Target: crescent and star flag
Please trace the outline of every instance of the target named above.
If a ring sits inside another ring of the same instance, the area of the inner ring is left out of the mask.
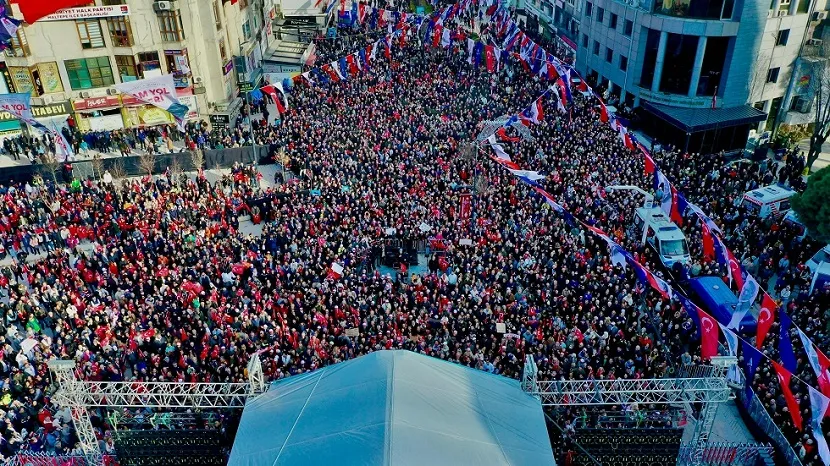
[[[277,88],[273,85],[266,85],[261,88],[261,91],[269,95],[274,102],[281,116],[286,113],[287,107],[287,101],[284,100],[284,95],[278,95]]]
[[[791,390],[790,385],[792,374],[777,362],[771,361],[777,376],[778,381],[785,399],[787,406],[795,426],[799,431],[803,430],[803,422],[798,401],[795,398]]]
[[[89,5],[90,0],[17,0],[16,2],[19,6],[22,14],[26,23],[32,24],[43,17],[54,13],[62,9]]]
[[[486,45],[484,48],[485,59],[487,70],[492,73],[495,72],[498,66],[498,57],[495,51],[494,46],[490,45]]]
[[[701,344],[701,359],[708,360],[717,355],[718,351],[719,331],[719,326],[717,321],[711,316],[700,308],[697,309],[700,322]]]
[[[607,108],[607,107],[600,99],[599,103],[600,107],[600,121],[606,124],[609,120],[609,114]]]
[[[763,345],[772,324],[775,320],[775,310],[776,306],[775,301],[765,290],[764,294],[764,298],[761,302],[761,309],[758,313],[758,334],[755,339],[755,347],[761,350],[761,345]]]

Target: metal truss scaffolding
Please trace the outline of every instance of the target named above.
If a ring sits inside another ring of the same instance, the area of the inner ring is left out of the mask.
[[[540,398],[544,406],[554,406],[605,405],[640,404],[711,403],[727,402],[730,398],[731,391],[724,378],[681,378],[679,379],[635,379],[537,381],[537,391],[529,393]]]
[[[49,367],[59,388],[52,399],[59,404],[70,409],[77,434],[81,451],[90,464],[101,464],[102,456],[89,415],[88,408],[100,407],[121,408],[148,408],[161,410],[181,408],[239,409],[244,407],[246,401],[265,392],[266,386],[259,355],[253,354],[248,364],[248,383],[189,383],[167,382],[105,382],[85,381],[77,379],[74,361],[60,360],[49,361]]]

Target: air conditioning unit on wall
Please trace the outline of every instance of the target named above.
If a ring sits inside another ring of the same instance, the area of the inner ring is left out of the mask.
[[[173,0],[169,0],[167,1],[156,1],[153,5],[154,11],[159,12],[176,10],[177,8],[176,2]]]

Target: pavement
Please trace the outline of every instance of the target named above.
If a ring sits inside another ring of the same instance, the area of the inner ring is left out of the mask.
[[[822,149],[818,159],[814,163],[812,168],[813,172],[821,169],[825,167],[830,166],[830,142],[826,142],[822,145]],[[803,151],[805,155],[809,152],[809,148],[810,142],[808,138],[803,140],[799,141],[798,145],[799,149]]]
[[[32,165],[27,157],[21,156],[18,161],[9,155],[0,153],[0,169],[9,167]],[[122,156],[117,150],[115,152],[105,153],[89,149],[86,154],[76,154],[75,156],[77,161],[92,160],[96,154],[100,154],[102,158],[114,158]],[[279,114],[274,104],[268,104],[268,109],[270,116],[269,121],[273,124],[274,116]],[[173,143],[175,148],[174,152],[178,152],[184,148],[184,141],[180,140]],[[131,151],[131,156],[145,155],[147,152],[138,148]],[[168,153],[166,145],[162,144],[160,147],[162,155]],[[262,119],[262,113],[257,113],[252,116],[254,120]],[[2,143],[2,138],[0,138],[0,143]]]

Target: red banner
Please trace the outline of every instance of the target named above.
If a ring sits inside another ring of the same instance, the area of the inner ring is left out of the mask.
[[[469,219],[471,215],[471,194],[461,194],[460,218],[465,221]]]

